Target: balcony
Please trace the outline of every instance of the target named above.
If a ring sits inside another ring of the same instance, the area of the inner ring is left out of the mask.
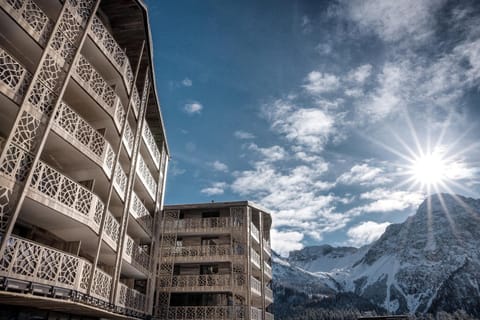
[[[258,229],[252,222],[251,224],[251,234],[253,238],[258,242],[256,243],[261,243],[259,242],[260,236],[259,236],[260,234]]]
[[[31,0],[0,0],[0,5],[30,36],[43,46],[47,43],[48,37],[53,29],[53,23],[43,11]]]
[[[161,154],[158,148],[152,133],[147,123],[145,123],[144,126],[143,130],[142,135],[143,140],[155,165],[156,169],[159,169],[160,162],[161,158]]]
[[[272,279],[272,268],[265,260],[264,263],[264,272],[266,276],[270,279]]]
[[[89,125],[89,123],[82,118],[66,104],[62,102],[57,114],[55,115],[53,128],[58,134],[73,144],[80,150],[87,155],[100,166],[108,177],[111,178],[115,154],[111,146],[99,132]]]
[[[131,157],[132,155],[134,141],[134,137],[133,132],[130,126],[127,122],[124,134],[122,137],[122,139],[123,145],[124,145],[128,155]]]
[[[260,268],[260,255],[252,248],[250,248],[250,252],[251,260],[252,264],[258,268],[259,270]]]
[[[263,238],[263,248],[266,253],[271,257],[271,248],[270,241],[267,240]]]
[[[233,290],[233,287],[240,287],[245,285],[245,274],[235,274],[232,278],[232,274],[210,274],[208,275],[177,275],[173,276],[171,285],[169,285],[168,279],[160,277],[159,280],[159,288],[165,288],[169,291],[174,292],[206,292],[221,291],[228,292]]]
[[[252,307],[250,309],[250,320],[263,320],[262,314],[262,310],[258,308]]]
[[[5,95],[16,103],[20,103],[22,98],[25,94],[32,77],[32,75],[19,63],[10,55],[4,49],[0,48],[0,91]]]
[[[152,217],[147,209],[135,192],[132,191],[129,211],[132,216],[139,225],[151,236],[153,232],[153,221]]]
[[[145,312],[146,300],[146,296],[134,289],[130,288],[120,282],[118,288],[117,300],[116,302],[117,306],[130,311],[133,311],[139,314],[144,314]]]
[[[268,312],[265,312],[265,320],[274,320],[274,315]]]
[[[21,286],[22,281],[28,284],[22,283],[27,288],[31,288],[32,292],[51,293],[55,290],[56,295],[60,295],[63,297],[73,297],[77,291],[86,294],[92,267],[91,263],[82,258],[24,239],[15,236],[11,236],[8,242],[4,256],[0,259],[0,276],[21,281],[17,286]],[[91,295],[100,300],[108,302],[111,288],[111,277],[100,269],[96,269]]]
[[[215,217],[213,218],[191,218],[181,219],[174,221],[166,221],[165,232],[170,233],[174,232],[189,233],[230,233],[232,225],[232,219],[229,217]]]
[[[163,319],[168,320],[217,320],[246,319],[246,306],[180,306],[178,307],[169,307],[167,314]]]
[[[251,283],[250,281],[251,292],[259,296],[261,296],[261,282],[252,276],[251,277]]]
[[[128,59],[124,51],[120,47],[113,37],[108,31],[101,21],[101,20],[95,17],[88,32],[92,39],[93,39],[100,49],[115,67],[122,76],[124,80],[125,86],[129,93],[133,80],[133,73]],[[139,104],[134,103],[134,111],[136,118],[138,115]]]
[[[125,119],[125,113],[124,108],[119,98],[113,89],[103,78],[88,61],[82,55],[73,69],[72,76],[84,89],[102,108],[105,112],[111,116],[118,131],[120,133]]]
[[[229,243],[225,245],[206,245],[192,246],[170,247],[162,249],[162,257],[175,257],[175,262],[180,263],[215,261],[230,261],[237,258],[241,259],[244,253],[243,247],[237,245],[234,249]]]
[[[273,292],[270,288],[266,287],[265,288],[265,300],[268,302],[273,303]]]
[[[118,162],[113,179],[113,186],[122,201],[126,200],[125,199],[127,183],[127,176],[123,170],[123,169],[120,164]]]
[[[152,200],[155,200],[157,185],[156,181],[152,175],[141,154],[139,154],[137,158],[137,162],[136,171],[140,180],[147,191]]]
[[[145,274],[145,275],[149,275],[150,263],[150,258],[147,252],[143,249],[136,243],[133,240],[130,236],[126,235],[124,248],[123,255],[123,259]]]

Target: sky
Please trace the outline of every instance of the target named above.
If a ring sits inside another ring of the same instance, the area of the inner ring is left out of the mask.
[[[315,1],[285,0],[206,1],[188,0],[164,1],[147,0],[151,22],[157,89],[161,104],[171,156],[165,200],[166,204],[251,200],[269,209],[273,217],[272,247],[283,256],[307,246],[325,244],[360,247],[377,239],[389,224],[403,222],[429,194],[443,191],[480,199],[480,103],[480,3],[476,1],[412,0]]]

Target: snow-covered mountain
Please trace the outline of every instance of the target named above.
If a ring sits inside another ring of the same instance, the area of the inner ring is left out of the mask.
[[[304,275],[314,276],[317,280],[316,285],[323,282],[326,287],[343,292],[352,292],[394,313],[417,312],[422,313],[443,310],[451,312],[460,308],[474,315],[480,316],[480,200],[445,194],[430,196],[420,206],[416,214],[408,218],[404,223],[390,225],[379,239],[370,245],[359,249],[346,247],[336,248],[325,246],[310,247],[294,252],[287,260],[275,259],[274,276],[277,286],[287,278],[289,282],[297,281],[297,288],[308,287],[314,281]],[[280,262],[292,272],[286,277],[283,267],[279,267]]]

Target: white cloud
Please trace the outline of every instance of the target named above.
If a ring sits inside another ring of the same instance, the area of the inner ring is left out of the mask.
[[[214,182],[216,183],[212,183],[209,187],[203,188],[200,192],[205,194],[208,195],[219,195],[223,194],[225,189],[227,188],[227,184],[224,182]]]
[[[372,66],[369,64],[365,64],[353,70],[348,73],[347,78],[348,80],[353,81],[360,83],[362,83],[371,76]]]
[[[372,221],[365,221],[355,226],[350,228],[347,232],[348,238],[349,236],[348,244],[353,245],[359,247],[364,245],[369,244],[376,240],[384,233],[386,228],[391,224],[387,222],[383,223],[379,223]]]
[[[275,229],[271,229],[271,241],[273,250],[282,256],[287,257],[290,251],[303,249],[302,239],[303,241],[304,236],[301,232],[295,231],[279,231]]]
[[[255,138],[255,135],[249,132],[244,131],[240,130],[234,132],[234,136],[238,139],[244,140],[253,139]]]
[[[308,108],[299,108],[290,101],[286,100],[278,100],[273,103],[263,108],[263,113],[270,122],[272,130],[284,135],[286,139],[306,147],[314,151],[321,151],[327,142],[329,137],[334,131],[334,118],[328,113],[320,109]]]
[[[363,213],[378,212],[388,212],[399,211],[418,206],[424,199],[425,195],[419,192],[396,190],[392,190],[381,188],[376,188],[376,189],[361,194],[359,199],[371,201],[368,204],[351,209],[348,213],[350,215],[358,215]]]
[[[285,150],[281,146],[277,146],[277,145],[271,147],[265,148],[258,147],[256,144],[252,143],[248,145],[248,149],[257,153],[262,156],[262,161],[272,162],[282,160],[286,158],[287,154]]]
[[[210,164],[215,171],[226,172],[228,172],[228,166],[224,163],[221,162],[217,160],[212,163],[210,163]]]
[[[203,105],[198,102],[191,102],[193,103],[189,103],[185,104],[184,109],[184,110],[186,113],[191,115],[196,114],[200,114],[203,109]]]
[[[186,87],[191,87],[193,83],[192,80],[187,77],[188,78],[183,79],[182,81],[182,85]]]
[[[374,0],[365,0],[363,1],[345,1],[348,7],[349,14],[352,19],[357,22],[360,27],[367,31],[371,31],[375,33],[382,39],[386,41],[396,41],[405,39],[410,41],[413,40],[417,41],[427,39],[432,33],[433,27],[435,22],[434,15],[444,2],[443,0],[384,0],[380,1]]]
[[[355,184],[364,185],[375,185],[384,184],[392,180],[388,177],[387,177],[383,169],[378,167],[372,167],[366,163],[354,165],[349,171],[344,173],[338,177],[337,182],[349,185]]]
[[[332,45],[328,43],[321,43],[317,45],[315,49],[322,55],[329,55],[332,51]]]
[[[310,93],[313,94],[317,94],[336,90],[340,86],[340,81],[337,76],[327,73],[323,73],[315,71],[310,72],[305,80],[306,84],[302,86]]]

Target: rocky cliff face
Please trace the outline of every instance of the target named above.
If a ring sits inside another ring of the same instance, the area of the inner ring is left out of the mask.
[[[325,285],[340,292],[352,292],[393,313],[435,312],[441,310],[452,312],[461,308],[471,314],[480,316],[480,200],[444,194],[429,197],[419,207],[417,213],[401,224],[390,225],[380,238],[369,246],[359,249],[345,247],[335,248],[328,246],[310,247],[293,253],[286,262],[297,271],[315,276],[321,282],[327,279],[336,286]]]

